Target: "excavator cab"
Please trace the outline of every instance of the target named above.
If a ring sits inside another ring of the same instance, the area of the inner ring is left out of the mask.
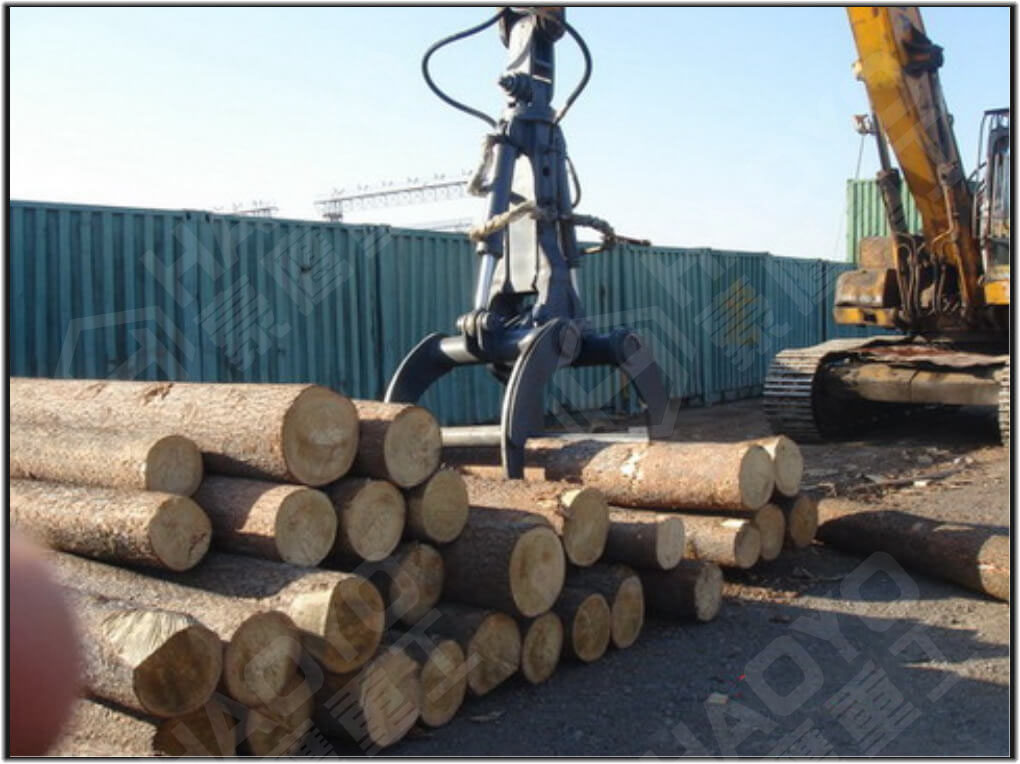
[[[974,229],[978,235],[983,262],[985,299],[988,304],[1009,305],[1010,227],[1011,203],[1010,109],[987,110],[982,120],[982,144],[979,148],[979,163],[977,174],[981,175],[974,201]]]

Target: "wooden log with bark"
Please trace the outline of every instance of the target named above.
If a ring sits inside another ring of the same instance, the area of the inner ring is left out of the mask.
[[[405,523],[406,509],[403,494],[390,482],[368,478],[347,478],[324,488],[326,493],[333,505],[338,516],[338,524],[335,544],[326,559],[330,567],[352,568],[364,561],[378,562],[390,555],[400,542]]]
[[[516,616],[534,617],[550,609],[562,589],[566,565],[562,542],[551,528],[535,521],[535,515],[520,517],[524,513],[500,512],[471,508],[465,529],[456,540],[440,548],[445,568],[443,598],[475,606],[500,610]]]
[[[47,752],[47,756],[149,757],[154,755],[218,757],[235,755],[237,729],[241,725],[218,700],[212,698],[202,707],[186,715],[163,720],[139,714],[99,701],[83,698],[75,703],[71,717],[55,745]]]
[[[222,550],[305,566],[317,566],[334,546],[338,525],[337,514],[328,497],[321,491],[303,486],[275,483],[251,479],[211,475],[203,481],[194,498],[209,516],[213,528],[215,545]]]
[[[429,478],[439,467],[442,447],[440,427],[434,416],[427,410],[417,405],[398,403],[386,403],[368,400],[354,400],[360,423],[360,441],[353,469],[354,474],[390,481],[403,489],[417,486]]]
[[[435,544],[445,544],[457,538],[467,521],[469,501],[466,486],[462,477],[457,471],[450,469],[440,469],[422,484],[406,491],[407,516],[404,535],[413,539]]]
[[[10,480],[9,524],[52,548],[98,559],[183,571],[195,566],[208,551],[212,531],[209,517],[191,498],[164,493],[83,486],[27,480]]]
[[[522,635],[520,669],[522,674],[529,683],[536,684],[542,683],[551,677],[559,663],[563,648],[564,638],[563,622],[555,612],[549,611],[531,619],[519,619],[519,627]]]
[[[610,523],[604,556],[607,561],[654,569],[671,569],[683,558],[685,551],[685,532],[682,518],[674,514],[614,507],[610,507],[609,517]]]
[[[593,565],[603,554],[609,529],[609,507],[601,492],[592,488],[562,483],[491,480],[469,475],[465,478],[470,506],[495,511],[511,510],[538,514],[546,519],[561,538],[567,559],[576,566]]]
[[[756,509],[768,501],[774,490],[774,468],[766,450],[755,444],[733,443],[626,442],[609,443],[589,440],[571,443],[545,453],[545,477],[550,480],[571,480],[601,490],[610,504],[663,510],[706,509]]]
[[[317,690],[313,720],[317,728],[328,737],[352,740],[368,753],[394,745],[404,737],[420,716],[421,683],[418,664],[400,648],[383,647],[373,659],[356,672],[345,674],[325,673],[321,687]]]
[[[202,452],[206,468],[211,472],[318,486],[337,480],[350,469],[358,448],[358,414],[351,400],[323,386],[303,384],[250,384],[11,378],[9,382],[11,420],[53,426],[63,425],[123,429],[169,429],[192,440]]]
[[[563,650],[565,655],[586,663],[592,662],[603,656],[610,644],[612,620],[610,608],[604,596],[589,589],[569,587],[565,587],[560,597],[554,605],[554,611],[562,620],[564,628],[564,639]]]
[[[463,650],[467,664],[467,687],[473,695],[481,696],[491,691],[515,674],[520,666],[522,649],[520,629],[514,619],[498,611],[477,609],[450,603],[443,603],[438,608],[439,618],[429,626],[429,633],[455,640]]]
[[[190,614],[218,635],[224,646],[222,657],[223,687],[227,694],[245,705],[259,705],[279,694],[297,669],[301,651],[299,636],[292,620],[284,614],[252,601],[201,590],[68,554],[55,553],[48,556],[55,579],[63,586],[76,588],[94,595],[122,600],[140,606],[159,607]]]
[[[65,587],[64,594],[77,622],[82,653],[82,680],[89,694],[145,714],[161,717],[180,716],[199,709],[209,700],[219,683],[223,667],[221,642],[217,635],[188,614],[153,608],[139,607],[123,601],[111,599]]]
[[[248,754],[259,757],[276,757],[293,756],[299,753],[303,739],[311,727],[311,720],[315,702],[314,693],[309,683],[300,675],[294,675],[280,695],[264,705],[249,709],[245,717],[240,747]]]
[[[675,567],[669,571],[639,570],[643,586],[646,605],[650,613],[669,618],[691,619],[706,622],[715,618],[721,606],[723,577],[720,567],[712,562],[693,560],[683,560]]]
[[[810,495],[802,493],[792,498],[778,498],[775,503],[784,513],[786,520],[786,545],[792,548],[803,548],[809,546],[815,538],[818,526],[818,502]]]
[[[425,634],[391,632],[384,634],[384,645],[401,649],[418,664],[421,692],[419,703],[421,722],[430,727],[443,726],[453,719],[464,700],[467,688],[467,665],[464,651],[454,639],[440,637],[431,637]]]
[[[1011,558],[1008,529],[935,520],[897,510],[869,509],[845,500],[824,498],[818,503],[819,517],[818,538],[825,543],[847,551],[867,555],[877,552],[889,554],[905,567],[948,581],[1001,600],[1009,602]]]
[[[776,504],[768,503],[748,516],[754,526],[758,529],[760,537],[760,559],[764,561],[771,561],[778,557],[784,546],[786,535],[786,516]]]
[[[9,478],[41,480],[92,486],[162,492],[190,497],[198,487],[203,477],[202,456],[196,445],[188,438],[168,432],[152,433],[92,428],[77,428],[12,421],[9,428]]]
[[[587,569],[573,569],[568,573],[566,587],[596,592],[604,596],[610,609],[611,626],[610,633],[612,644],[618,648],[626,648],[634,644],[642,630],[644,622],[645,606],[641,580],[636,572],[628,566],[600,564]]]
[[[773,462],[775,477],[775,496],[780,497],[793,497],[798,493],[803,473],[804,463],[800,449],[794,441],[785,435],[777,435],[750,441],[765,448]]]
[[[685,528],[686,548],[686,557],[701,560],[713,562],[723,567],[750,568],[759,560],[761,549],[761,534],[751,520],[743,518],[706,515],[682,514]]]
[[[443,558],[433,546],[419,542],[406,542],[398,547],[391,556],[377,563],[365,563],[358,567],[359,573],[369,579],[378,589],[386,606],[386,622],[389,627],[398,621],[408,626],[412,626],[424,617],[438,602],[442,592],[444,577]]]

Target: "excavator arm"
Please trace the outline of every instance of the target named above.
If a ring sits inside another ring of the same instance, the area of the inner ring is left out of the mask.
[[[872,303],[896,308],[899,322],[893,324],[917,333],[946,329],[955,322],[962,329],[978,328],[985,299],[983,287],[984,266],[973,214],[974,198],[962,164],[937,72],[943,61],[942,49],[928,38],[917,7],[848,7],[847,11],[858,54],[855,71],[865,86],[872,109],[883,167],[880,177],[894,238],[888,279],[881,269],[866,275],[862,272],[847,278],[843,304],[848,305],[874,285],[881,283],[884,295],[895,294],[894,299],[871,297]],[[911,243],[898,208],[899,175],[889,164],[884,148],[887,139],[922,220],[923,237]],[[844,310],[845,323],[860,323],[854,310]],[[837,320],[841,319],[838,299]]]

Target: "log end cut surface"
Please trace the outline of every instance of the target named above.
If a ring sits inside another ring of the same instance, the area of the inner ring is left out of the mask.
[[[159,717],[176,716],[198,710],[215,691],[222,671],[222,647],[220,639],[210,630],[195,624],[180,629],[181,615],[164,611],[134,610],[111,615],[103,624],[112,641],[121,643],[125,648],[150,652],[134,669],[132,679],[134,693],[145,711]]]
[[[574,612],[573,620],[569,627],[569,637],[574,655],[583,662],[592,662],[600,658],[607,650],[611,637],[612,618],[610,608],[604,596],[598,593],[592,593],[584,598]]]
[[[362,706],[364,713],[365,732],[370,740],[380,747],[388,747],[400,741],[419,718],[420,710],[421,686],[418,663],[399,650],[386,650],[365,668],[366,675],[363,684]]]
[[[467,490],[463,477],[457,472],[451,469],[443,469],[436,473],[421,489],[421,496],[409,499],[408,505],[409,517],[409,525],[414,524],[426,540],[430,540],[440,544],[451,542],[459,536],[467,521],[469,504]]]
[[[192,500],[183,496],[173,496],[168,494],[166,499],[157,510],[148,526],[148,536],[153,552],[171,571],[185,571],[195,566],[205,555],[209,548],[212,535],[211,523],[205,512]]]
[[[282,561],[300,566],[316,566],[326,557],[334,545],[338,526],[337,513],[327,496],[319,491],[311,489],[300,489],[292,492],[283,499],[276,517],[274,535],[276,546]]]
[[[426,544],[414,542],[407,546],[390,584],[389,606],[391,610],[391,615],[401,620],[408,625],[413,625],[423,618],[438,602],[442,592],[444,577],[444,568],[442,556],[432,547]]]
[[[802,548],[811,544],[818,530],[819,518],[817,500],[806,494],[800,494],[789,503],[789,508],[786,514],[787,526],[787,539],[794,548]]]
[[[438,727],[450,722],[463,703],[467,687],[467,676],[465,655],[461,647],[453,639],[440,639],[429,653],[421,668],[421,719],[427,726]]]
[[[568,507],[564,524],[562,541],[566,555],[570,561],[579,566],[591,566],[603,555],[610,526],[608,505],[602,492],[590,487],[586,487],[579,490],[571,491],[564,498],[564,504]]]
[[[720,567],[711,563],[701,565],[696,577],[694,588],[695,619],[704,622],[712,621],[718,613],[722,600],[723,573]]]
[[[528,626],[523,636],[521,656],[521,671],[526,680],[533,684],[542,683],[552,676],[560,660],[564,637],[564,629],[560,617],[552,612],[547,612],[533,620]]]
[[[778,557],[784,545],[786,530],[786,517],[780,508],[773,504],[767,504],[755,513],[754,523],[760,533],[760,558],[765,561],[771,561]]]
[[[378,649],[384,629],[385,605],[376,587],[360,576],[352,576],[341,581],[334,587],[330,600],[324,637],[326,644],[319,658],[329,670],[341,672],[357,670]]]
[[[655,554],[659,567],[665,571],[676,566],[683,557],[685,552],[685,528],[681,518],[660,515],[660,519],[657,525],[655,543]]]
[[[224,654],[223,678],[228,694],[239,702],[252,707],[263,705],[281,694],[295,675],[300,657],[301,647],[294,624],[288,616],[276,611],[268,611],[253,615],[245,620],[235,631]]]
[[[482,621],[470,642],[467,650],[468,672],[467,683],[472,692],[477,695],[484,695],[513,675],[520,666],[522,644],[519,628],[513,619],[503,613],[493,613]]]
[[[421,484],[439,468],[442,449],[441,430],[435,418],[428,410],[418,406],[408,406],[395,417],[387,430],[383,446],[385,463],[391,480],[401,487],[408,488]]]
[[[611,641],[618,648],[625,648],[634,644],[643,628],[645,608],[643,589],[640,578],[636,573],[622,579],[611,606]]]
[[[378,562],[390,555],[400,542],[404,527],[406,514],[405,501],[401,492],[392,484],[384,480],[369,480],[340,511],[341,528],[339,535],[358,557],[368,562]]]
[[[163,492],[185,496],[191,496],[197,489],[203,479],[203,465],[201,453],[192,440],[178,435],[169,435],[155,440],[146,457],[145,470],[145,490]]]
[[[775,489],[781,494],[788,497],[795,496],[799,490],[804,468],[803,456],[800,449],[794,441],[786,436],[780,435],[770,444],[766,446],[773,458],[775,473]]]
[[[767,503],[775,488],[775,470],[772,459],[765,448],[758,446],[751,446],[745,452],[740,464],[739,477],[740,494],[745,505],[751,509],[756,509]]]
[[[534,617],[550,609],[561,592],[565,578],[566,566],[563,547],[559,537],[550,528],[536,527],[522,534],[514,547],[510,561],[510,581],[513,601],[523,616]]]
[[[294,401],[284,418],[281,435],[284,459],[290,473],[297,482],[313,486],[321,486],[338,479],[350,470],[357,452],[359,428],[357,410],[349,399],[324,387],[312,386],[302,392]]]

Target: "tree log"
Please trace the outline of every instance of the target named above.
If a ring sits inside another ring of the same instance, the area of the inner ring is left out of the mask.
[[[682,518],[684,522],[686,543],[686,557],[695,559],[714,562],[723,567],[751,568],[759,559],[761,550],[761,534],[751,520],[732,517],[724,517],[705,515],[683,514]]]
[[[760,537],[760,559],[764,561],[771,561],[778,557],[783,548],[786,537],[786,516],[778,506],[772,503],[768,503],[754,512],[749,518],[754,526],[758,529]]]
[[[9,385],[11,418],[16,422],[125,429],[169,429],[192,440],[202,452],[207,469],[212,472],[319,486],[337,479],[350,469],[358,448],[358,413],[349,399],[322,386],[302,384],[245,384],[10,378]]]
[[[552,529],[536,523],[531,517],[523,519],[512,512],[496,512],[471,508],[465,529],[456,540],[440,548],[445,568],[443,598],[481,607],[487,607],[526,617],[534,617],[550,609],[562,589],[565,573],[565,560],[562,542]]]
[[[638,574],[626,565],[599,565],[584,569],[573,569],[568,573],[566,587],[599,593],[605,598],[610,608],[611,624],[611,642],[618,648],[626,648],[635,643],[643,627],[645,608],[642,584]]]
[[[299,675],[294,675],[280,695],[269,703],[249,710],[244,720],[244,735],[240,745],[249,754],[260,757],[279,757],[296,755],[300,750],[301,742],[311,727],[311,721],[314,705],[314,694],[308,682]]]
[[[749,441],[765,448],[773,462],[775,477],[775,495],[786,497],[793,497],[798,493],[803,473],[804,463],[802,454],[800,449],[794,441],[785,435],[780,435]]]
[[[162,721],[157,727],[153,742],[157,751],[169,756],[198,756],[209,757],[232,756],[236,754],[237,738],[243,725],[243,718],[222,699],[213,698],[204,706],[191,714]]]
[[[402,739],[420,716],[421,685],[418,664],[401,649],[382,648],[377,655],[358,672],[347,674],[325,673],[322,687],[317,691],[313,720],[320,731],[327,736],[352,740],[368,753],[394,745]]]
[[[162,493],[79,486],[27,480],[10,480],[10,524],[53,548],[99,559],[185,571],[197,564],[207,552],[211,537],[211,524],[205,512],[190,498]]]
[[[608,505],[602,493],[592,488],[562,483],[489,480],[470,475],[465,478],[470,506],[496,511],[515,510],[539,514],[547,519],[562,541],[567,560],[581,567],[594,564],[603,554],[609,529]]]
[[[444,569],[442,557],[435,548],[421,542],[408,542],[399,546],[391,557],[377,563],[365,563],[358,568],[360,574],[366,576],[378,589],[386,606],[386,622],[389,627],[399,621],[411,627],[424,617],[439,601],[443,589]]]
[[[471,693],[478,696],[487,694],[515,674],[521,663],[522,644],[520,630],[514,619],[501,612],[471,608],[450,603],[443,603],[438,607],[439,617],[429,628],[430,633],[455,640],[464,652],[467,663],[467,686]]]
[[[159,754],[170,756],[234,756],[236,729],[239,725],[214,697],[206,705],[186,715],[163,720],[136,714],[104,703],[82,698],[76,702],[71,718],[64,729],[61,739],[47,752],[47,756],[62,757],[77,756],[126,757],[148,757]]]
[[[563,648],[564,638],[564,629],[562,621],[555,612],[549,611],[531,619],[519,619],[519,626],[522,636],[520,671],[527,681],[533,684],[539,684],[550,678],[558,665]]]
[[[604,556],[605,560],[652,569],[671,569],[683,558],[685,551],[685,534],[683,520],[674,514],[611,507],[609,515],[610,524]]]
[[[457,538],[467,521],[469,504],[466,485],[460,474],[452,469],[441,469],[424,483],[406,492],[407,513],[405,535],[410,538],[436,544],[447,543]]]
[[[737,443],[626,442],[609,443],[588,440],[570,444],[546,453],[545,476],[551,480],[572,480],[601,490],[610,503],[625,506],[681,510],[691,508],[714,509],[757,509],[768,501],[774,489],[774,470],[767,452],[761,446]]]
[[[10,429],[9,477],[60,482],[102,487],[163,492],[190,497],[198,487],[203,475],[202,456],[196,445],[187,438],[170,433],[145,433],[98,429],[82,429],[11,421]]]
[[[938,521],[896,510],[868,510],[850,502],[825,498],[818,503],[820,524],[816,536],[825,543],[852,552],[866,555],[876,552],[886,552],[907,568],[956,583],[967,588],[1008,602],[1011,564],[1008,529],[1004,528],[999,532],[992,527]]]
[[[360,442],[353,470],[355,474],[389,481],[403,488],[417,486],[429,478],[439,467],[442,448],[440,428],[435,418],[428,410],[416,405],[362,400],[354,400],[360,422]]]
[[[245,599],[264,609],[275,609],[289,616],[298,629],[304,649],[329,671],[356,671],[376,653],[384,626],[384,605],[378,590],[362,576],[352,573],[311,569],[243,556],[215,553],[208,556],[203,565],[187,573],[174,575],[172,580],[190,587],[216,592],[234,598]]]
[[[166,608],[192,615],[217,634],[225,645],[223,656],[223,686],[228,695],[247,705],[258,705],[278,695],[297,670],[301,647],[297,632],[291,619],[282,613],[267,608],[258,602],[208,592],[67,554],[55,553],[48,556],[56,580],[63,586],[86,591],[91,594],[122,600],[137,605]]]
[[[212,524],[216,546],[224,550],[304,566],[317,566],[334,546],[337,526],[337,513],[327,496],[318,490],[296,485],[271,483],[265,481],[212,475],[204,479],[194,498],[206,511]]]
[[[592,662],[603,656],[608,647],[611,637],[611,611],[605,597],[597,592],[581,588],[565,587],[553,608],[564,624],[564,654],[586,663]]]
[[[384,644],[401,649],[419,665],[420,672],[421,695],[419,702],[421,722],[431,727],[443,726],[453,719],[463,702],[467,688],[467,665],[464,651],[455,640],[443,637],[433,638],[423,634],[388,632],[384,637]]]
[[[77,621],[83,658],[83,682],[90,695],[157,717],[180,716],[199,709],[209,700],[219,683],[223,667],[223,651],[219,637],[194,618],[183,613],[135,606],[126,602],[65,588],[64,593]]]
[[[643,570],[639,572],[644,589],[645,601],[649,612],[669,618],[692,618],[705,623],[715,618],[721,605],[723,576],[720,568],[716,563],[694,560],[682,560],[676,567],[668,571]]]
[[[400,542],[404,526],[406,513],[404,497],[396,487],[387,481],[364,478],[348,478],[325,488],[326,493],[334,506],[339,518],[335,544],[327,559],[330,566],[353,568],[363,561],[378,562],[390,555]]]
[[[782,498],[775,502],[784,513],[786,520],[786,544],[793,548],[803,548],[809,546],[815,538],[818,526],[818,502],[810,495],[801,493],[792,498]]]

